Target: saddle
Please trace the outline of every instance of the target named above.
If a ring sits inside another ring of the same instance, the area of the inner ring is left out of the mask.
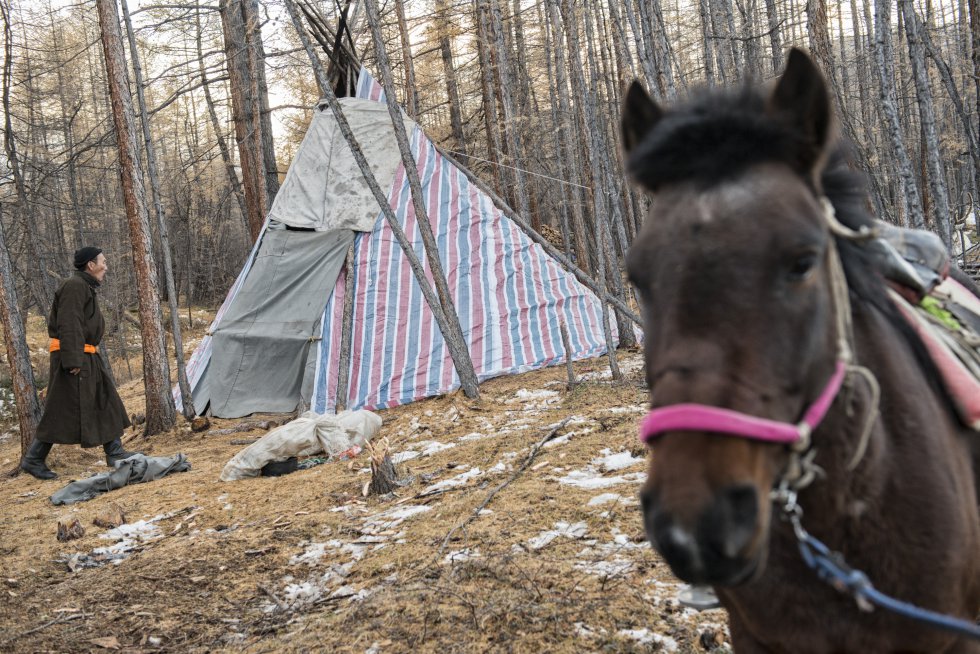
[[[879,221],[877,228],[878,237],[868,243],[877,265],[888,283],[890,295],[895,305],[921,339],[940,373],[961,421],[973,430],[980,431],[980,299],[964,286],[949,276],[949,257],[941,240],[935,234],[922,230],[903,229]]]

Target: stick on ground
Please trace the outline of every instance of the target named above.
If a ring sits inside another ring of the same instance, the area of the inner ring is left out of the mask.
[[[466,520],[451,529],[442,542],[436,554],[436,559],[440,556],[451,538],[458,531],[469,525],[490,502],[494,496],[513,482],[528,468],[541,449],[546,443],[554,438],[571,418],[567,417],[550,430],[532,449],[525,461],[514,473],[510,478],[491,491],[480,505],[468,516]]]

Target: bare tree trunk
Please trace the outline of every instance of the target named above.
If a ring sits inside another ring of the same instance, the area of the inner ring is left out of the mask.
[[[576,261],[577,265],[589,274],[594,273],[587,232],[586,222],[582,212],[584,202],[582,178],[580,172],[582,168],[573,144],[574,139],[570,122],[572,113],[568,81],[566,75],[567,68],[561,36],[561,24],[558,12],[558,0],[547,0],[547,8],[550,24],[553,30],[556,56],[555,69],[557,88],[558,111],[561,118],[557,125],[558,137],[567,164],[568,180],[571,184],[571,205]]]
[[[491,165],[491,170],[495,183],[495,189],[506,196],[504,180],[511,178],[502,174],[500,165],[501,151],[501,138],[497,127],[498,123],[496,113],[497,102],[495,88],[493,80],[494,73],[488,46],[490,36],[487,17],[482,5],[477,2],[475,19],[477,38],[477,47],[480,66],[480,71],[483,111],[487,143],[487,158]]]
[[[714,72],[714,62],[713,31],[710,8],[709,7],[709,0],[698,0],[698,6],[701,30],[701,36],[703,48],[703,56],[705,72],[705,78],[709,86],[716,83]]]
[[[178,384],[181,394],[183,414],[189,421],[196,415],[190,386],[186,372],[179,315],[178,296],[175,288],[167,222],[160,192],[160,184],[157,171],[157,158],[150,131],[150,123],[146,105],[142,71],[137,46],[128,8],[127,0],[120,0],[130,48],[146,156],[148,176],[163,258],[163,269],[170,308],[175,357],[178,375]]]
[[[880,106],[886,120],[886,126],[891,142],[899,184],[899,193],[905,211],[904,224],[919,228],[924,227],[921,198],[915,180],[911,162],[905,147],[895,99],[893,59],[891,39],[890,15],[891,5],[890,0],[875,0],[875,42],[874,52],[879,74]]]
[[[921,36],[923,28],[909,0],[899,0],[899,9],[904,16],[910,59],[917,96],[921,129],[923,137],[922,149],[928,174],[928,180],[934,207],[935,227],[949,250],[952,251],[952,225],[949,210],[949,203],[944,170],[940,158],[940,145],[937,131],[934,105],[925,58],[925,48]]]
[[[517,210],[523,215],[531,217],[532,225],[539,227],[537,218],[531,214],[525,174],[522,167],[524,163],[523,148],[517,128],[512,90],[514,86],[512,68],[503,36],[503,27],[498,0],[477,0],[478,4],[482,4],[488,19],[497,68],[496,72],[500,83],[503,131],[510,156],[509,160],[515,182],[514,195],[517,201]]]
[[[707,0],[708,9],[710,15],[711,37],[716,41],[713,48],[717,73],[722,85],[726,86],[738,79],[738,71],[734,70],[735,65],[731,58],[731,48],[724,45],[721,41],[727,30],[724,29],[724,18],[720,15],[717,5],[720,0]]]
[[[229,149],[218,117],[210,90],[210,83],[208,79],[201,38],[200,6],[198,5],[195,12],[196,31],[195,35],[201,85],[204,95],[209,117],[226,173],[230,188],[238,204],[243,222],[247,232],[249,232],[248,213],[242,188],[235,169],[231,154]]]
[[[245,34],[248,47],[248,60],[251,71],[252,92],[256,99],[257,105],[255,109],[261,129],[257,136],[262,153],[266,201],[266,212],[271,206],[280,187],[274,144],[265,68],[265,54],[261,31],[261,23],[258,0],[244,0],[242,7],[245,24]]]
[[[739,79],[740,71],[733,56],[732,41],[732,35],[729,31],[726,13],[730,12],[730,6],[724,6],[731,0],[707,0],[708,9],[710,13],[711,34],[714,41],[714,48],[716,69],[722,84],[727,85],[733,83]]]
[[[439,258],[438,250],[424,206],[418,174],[405,133],[400,111],[396,105],[391,73],[381,35],[376,5],[370,0],[365,5],[377,52],[379,69],[403,162],[412,192],[414,206],[432,277],[439,295],[432,290],[423,267],[390,206],[388,199],[380,187],[346,119],[322,67],[309,41],[293,0],[284,0],[295,29],[311,61],[321,92],[326,99],[361,171],[407,258],[424,296],[443,335],[460,379],[462,389],[467,396],[473,398],[479,397],[478,382],[452,301]]]
[[[972,76],[974,84],[975,116],[980,116],[980,0],[967,0],[969,11],[969,22],[971,45]]]
[[[596,258],[598,265],[596,282],[601,291],[600,298],[606,294],[606,284],[607,266],[606,255],[608,251],[605,240],[609,227],[602,219],[605,211],[602,200],[602,194],[598,186],[604,180],[598,162],[599,153],[595,152],[596,146],[592,139],[585,139],[589,155],[592,177],[596,186],[592,191],[593,205],[594,238],[597,254]],[[562,0],[561,9],[570,58],[570,69],[573,87],[576,91],[576,96],[581,99],[588,99],[580,54],[577,19],[571,6],[570,0]],[[615,346],[609,324],[608,304],[602,300],[602,321],[610,368],[614,380],[621,380],[622,374],[618,365]],[[587,101],[582,103],[586,125],[594,126],[598,124],[592,103]]]
[[[449,14],[449,6],[447,0],[436,0],[436,11],[438,18],[439,43],[447,89],[447,93],[449,104],[451,127],[455,142],[455,149],[462,164],[468,166],[468,159],[466,153],[466,140],[463,130],[461,106],[451,44],[451,36],[452,24]]]
[[[419,100],[409,34],[406,21],[404,6],[404,0],[394,0],[400,37],[401,49],[405,78],[405,86],[407,97],[407,112],[413,119],[418,120]]]
[[[831,84],[831,88],[836,91],[841,88],[837,83],[833,57],[831,41],[829,36],[826,0],[806,0],[807,32],[811,51]]]
[[[219,8],[223,26],[236,136],[238,144],[248,222],[253,242],[257,239],[269,207],[267,190],[265,182],[265,159],[263,155],[259,101],[252,89],[256,78],[256,72],[252,69],[253,59],[250,54],[249,40],[247,36],[244,6],[249,0],[219,0]]]
[[[644,31],[640,23],[643,19],[637,17],[634,11],[634,0],[626,0],[623,5],[633,35],[639,61],[649,88],[657,83],[656,65],[654,61],[654,56],[652,52],[652,45],[646,40]],[[556,31],[556,39],[560,40]]]
[[[26,339],[26,334],[18,303],[13,270],[3,231],[2,216],[0,216],[0,325],[2,325],[7,359],[10,368],[21,436],[21,454],[25,454],[34,437],[43,412],[37,396],[35,381],[30,359],[30,352]]]
[[[782,68],[782,48],[780,32],[780,23],[778,14],[776,9],[775,0],[765,0],[768,31],[772,61],[772,73],[778,73]]]
[[[972,162],[972,183],[974,191],[974,204],[980,202],[980,143],[978,143],[978,136],[970,117],[967,113],[949,65],[942,57],[940,51],[933,45],[926,29],[920,29],[918,33],[922,37],[927,52],[936,65],[938,71],[953,105],[953,111],[963,125],[964,136]]]
[[[123,192],[133,251],[133,262],[139,295],[139,310],[143,349],[144,382],[146,397],[146,414],[145,434],[150,435],[171,429],[176,423],[175,406],[170,390],[169,372],[157,288],[156,270],[151,244],[148,212],[143,181],[143,173],[136,140],[135,119],[123,51],[123,44],[115,0],[95,0],[99,15],[115,132],[118,146]]]
[[[659,74],[661,81],[659,85],[663,86],[666,99],[672,99],[677,95],[672,62],[673,55],[668,37],[667,26],[664,20],[660,0],[646,0],[640,3],[648,8],[648,15],[655,37],[655,46],[658,52],[658,57],[660,61]]]
[[[518,95],[517,110],[525,117],[537,112],[538,108],[534,94],[534,88],[530,83],[531,79],[527,61],[527,52],[528,48],[526,44],[524,26],[522,17],[521,0],[513,0],[512,7],[513,7],[512,20],[514,27],[514,36],[516,56],[516,70]]]

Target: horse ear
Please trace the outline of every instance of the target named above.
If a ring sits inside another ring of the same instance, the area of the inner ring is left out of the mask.
[[[623,146],[626,153],[630,153],[654,127],[663,116],[663,110],[647,93],[639,82],[634,80],[628,88],[623,105],[621,124],[621,133]]]
[[[822,74],[809,56],[800,48],[792,48],[789,54],[786,67],[768,100],[768,113],[787,121],[802,133],[808,146],[807,151],[799,153],[801,164],[808,170],[814,170],[819,164],[832,136],[833,114],[829,93]]]

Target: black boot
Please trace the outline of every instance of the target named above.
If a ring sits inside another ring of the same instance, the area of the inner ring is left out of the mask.
[[[122,445],[121,438],[117,438],[103,445],[103,448],[106,455],[106,461],[108,466],[113,467],[116,462],[127,458],[137,454],[143,454],[139,452],[130,452],[125,450]]]
[[[34,439],[28,449],[26,454],[22,458],[20,464],[20,468],[38,479],[45,480],[57,478],[57,474],[48,468],[45,462],[47,456],[52,448],[52,444],[48,443],[44,443]]]

